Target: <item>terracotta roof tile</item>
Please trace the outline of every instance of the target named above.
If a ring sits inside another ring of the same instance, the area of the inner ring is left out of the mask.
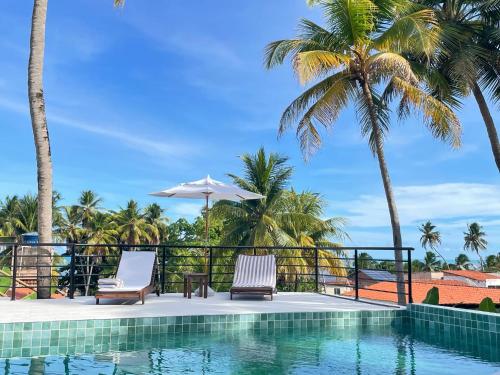
[[[495,304],[500,304],[500,289],[474,287],[447,283],[443,283],[444,280],[430,280],[423,282],[417,281],[412,283],[413,300],[416,304],[423,302],[429,290],[435,285],[439,290],[439,303],[442,305],[457,305],[464,304],[477,305],[486,297],[490,297]],[[359,290],[359,297],[361,298],[393,302],[397,302],[396,283],[386,282],[374,283],[368,287]],[[353,296],[355,291],[349,291],[343,295],[349,296]]]

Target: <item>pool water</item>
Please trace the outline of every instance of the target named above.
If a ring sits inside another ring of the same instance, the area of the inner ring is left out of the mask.
[[[500,349],[476,342],[472,345],[465,345],[454,339],[442,340],[427,334],[412,334],[387,328],[359,328],[288,331],[260,332],[238,332],[211,334],[183,334],[155,335],[134,341],[133,350],[92,354],[67,355],[25,358],[0,359],[0,374],[187,374],[393,374],[500,374]]]

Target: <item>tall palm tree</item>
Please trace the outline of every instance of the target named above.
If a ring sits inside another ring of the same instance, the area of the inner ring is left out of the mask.
[[[72,205],[74,206],[67,206],[63,207],[63,216],[62,225],[60,225],[56,231],[57,235],[61,238],[65,239],[67,243],[78,243],[82,238],[84,231],[81,227],[81,212],[78,206]]]
[[[222,235],[222,243],[233,245],[265,246],[284,245],[290,244],[291,239],[280,227],[276,215],[284,189],[289,182],[293,169],[287,165],[287,158],[274,153],[267,155],[262,147],[255,155],[246,154],[241,157],[244,164],[245,177],[240,177],[229,173],[235,184],[246,190],[264,195],[265,199],[257,200],[248,200],[239,202],[221,201],[216,203],[212,210],[213,215],[224,219],[225,223],[224,231]]]
[[[462,253],[455,258],[455,264],[458,269],[463,270],[468,270],[471,266],[472,265],[467,255]]]
[[[434,85],[434,94],[444,100],[458,107],[460,106],[460,97],[467,96],[472,93],[479,107],[486,128],[495,162],[500,172],[500,144],[497,131],[483,91],[491,92],[491,99],[497,102],[500,98],[500,35],[497,30],[500,25],[500,8],[497,0],[420,0],[419,2],[435,10],[442,32],[440,45],[431,61],[429,79]]]
[[[477,254],[480,260],[481,271],[483,269],[483,260],[480,254],[480,250],[485,250],[487,247],[488,241],[484,238],[487,234],[482,230],[482,226],[475,222],[467,225],[467,232],[464,232],[464,250],[468,250],[473,251]]]
[[[425,271],[429,271],[432,272],[438,270],[441,266],[440,262],[437,259],[435,253],[431,251],[427,251],[424,258],[423,265],[422,269]]]
[[[99,197],[94,191],[90,190],[85,190],[87,191],[82,191],[79,200],[79,208],[83,227],[87,228],[95,215],[96,215],[100,208],[100,204],[102,203],[102,198]]]
[[[117,224],[113,221],[113,217],[107,213],[97,212],[92,216],[92,220],[88,223],[88,227],[86,230],[86,243],[93,246],[85,247],[84,254],[86,257],[86,270],[85,295],[88,295],[95,265],[101,261],[102,257],[107,256],[114,252],[112,246],[105,246],[116,243],[119,233],[117,230]]]
[[[39,242],[44,243],[52,243],[52,163],[48,129],[45,111],[45,102],[43,88],[43,71],[45,40],[45,32],[47,8],[47,0],[34,0],[32,18],[30,44],[30,52],[28,70],[28,94],[33,134],[36,152],[38,185],[38,225]],[[51,262],[49,249],[41,248],[42,255],[38,260],[41,267],[38,280],[38,298],[50,298],[50,274],[48,266]]]
[[[331,241],[334,239],[342,241],[349,238],[343,228],[346,222],[343,218],[337,217],[326,219],[322,219],[325,203],[319,194],[308,192],[297,193],[293,190],[285,191],[281,197],[279,207],[276,214],[279,227],[287,234],[290,239],[289,243],[293,246],[308,248],[323,247],[340,247],[340,243]],[[319,267],[331,275],[342,276],[347,276],[345,264],[342,259],[347,256],[340,250],[318,249]],[[282,270],[287,274],[304,274],[311,273],[308,269],[314,267],[314,257],[303,255],[304,250],[290,250],[285,255],[290,257],[283,263],[288,263],[293,258],[293,265]]]
[[[301,83],[305,84],[320,79],[290,104],[282,116],[279,130],[280,134],[298,121],[296,133],[306,157],[321,145],[321,137],[317,124],[330,128],[343,108],[353,99],[356,106],[362,134],[368,137],[371,149],[377,157],[391,220],[394,248],[402,248],[402,242],[399,218],[384,151],[384,138],[389,128],[389,115],[386,103],[397,95],[402,97],[400,115],[410,114],[409,105],[421,111],[425,122],[435,136],[450,141],[455,145],[459,144],[460,126],[457,118],[448,106],[429,95],[420,87],[420,83],[403,53],[419,55],[432,53],[437,43],[438,30],[433,12],[419,7],[405,0],[362,0],[358,1],[332,0],[322,2],[328,30],[308,20],[302,20],[299,26],[301,31],[297,39],[276,41],[267,46],[265,64],[268,69],[283,63],[288,54],[292,56],[294,70]],[[398,280],[398,302],[405,305],[402,251],[395,250],[396,268]],[[382,97],[376,88],[387,80],[389,84]]]
[[[137,202],[131,199],[127,204],[126,208],[119,210],[114,216],[114,220],[117,225],[116,231],[117,230],[120,241],[130,245],[136,245],[142,242],[151,242],[151,235],[154,231],[154,227],[150,224],[147,223],[145,216],[140,210]]]
[[[151,225],[154,229],[151,235],[151,243],[156,245],[168,239],[168,219],[164,215],[165,210],[161,208],[158,204],[154,203],[145,207],[144,212],[144,216],[147,223]]]
[[[43,86],[43,72],[45,45],[46,19],[48,0],[34,0],[31,25],[30,48],[28,70],[28,94],[32,128],[36,152],[38,192],[38,231],[40,243],[52,243],[52,216],[52,164],[50,143],[45,108],[45,102]],[[37,282],[39,286],[37,296],[39,298],[50,298],[50,276],[48,267],[51,262],[50,249],[42,247],[39,252],[43,253],[39,257],[40,270]],[[124,5],[124,0],[113,0],[114,6]]]
[[[449,267],[444,257],[437,251],[437,247],[441,244],[441,236],[440,232],[436,230],[436,226],[429,221],[426,222],[419,227],[419,230],[422,234],[420,238],[420,242],[423,248],[426,250],[429,248],[436,252],[443,261],[443,267],[445,264],[449,270]]]

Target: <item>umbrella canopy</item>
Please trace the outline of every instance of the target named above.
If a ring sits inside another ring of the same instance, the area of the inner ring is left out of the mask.
[[[214,180],[209,176],[200,180],[181,184],[172,188],[149,194],[155,196],[173,198],[184,198],[201,199],[238,201],[256,199],[263,199],[265,196],[245,190],[233,185],[229,185],[215,180]]]

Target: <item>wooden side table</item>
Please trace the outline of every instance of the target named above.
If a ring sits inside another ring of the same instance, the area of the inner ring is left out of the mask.
[[[188,296],[188,299],[191,299],[192,289],[192,284],[193,280],[198,281],[200,290],[202,291],[202,296],[207,299],[208,293],[208,273],[186,273],[182,276],[184,276],[184,297]]]

